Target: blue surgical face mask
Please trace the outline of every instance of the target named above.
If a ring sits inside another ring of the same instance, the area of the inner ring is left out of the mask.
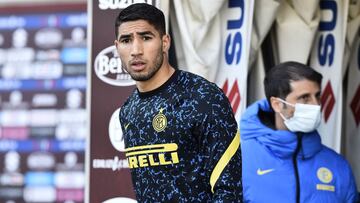
[[[284,119],[284,123],[285,125],[290,131],[295,132],[305,132],[303,133],[311,132],[317,129],[321,122],[321,110],[320,105],[314,105],[297,103],[294,105],[287,102],[281,99],[277,99],[280,101],[295,108],[294,114],[291,118],[287,118],[282,114],[280,112],[280,116]]]

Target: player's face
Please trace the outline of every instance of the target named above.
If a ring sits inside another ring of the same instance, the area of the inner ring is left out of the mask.
[[[116,47],[122,63],[122,67],[128,72],[135,81],[146,81],[152,78],[162,66],[164,58],[164,39],[166,42],[166,34],[161,38],[158,31],[151,25],[147,21],[143,20],[136,20],[122,23],[118,29],[119,33],[118,38],[115,42]]]

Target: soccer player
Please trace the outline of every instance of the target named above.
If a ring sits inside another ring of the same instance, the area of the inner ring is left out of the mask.
[[[121,108],[120,115],[120,120],[125,140],[126,154],[131,172],[137,199],[140,202],[242,202],[242,195],[240,138],[237,132],[238,128],[231,106],[226,96],[216,85],[197,75],[174,68],[168,63],[168,52],[170,45],[170,38],[165,29],[165,20],[162,11],[151,5],[140,3],[129,6],[121,11],[116,19],[115,26],[116,39],[115,44],[123,67],[136,82],[136,88]]]

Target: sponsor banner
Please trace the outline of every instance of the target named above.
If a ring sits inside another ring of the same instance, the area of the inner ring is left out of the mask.
[[[117,10],[119,11],[135,3],[146,3],[155,5],[154,4],[154,0],[136,0],[118,1],[100,0],[96,1],[97,3],[98,1],[98,9],[103,10]]]
[[[0,135],[0,139],[5,139],[20,140],[24,140],[28,138],[29,136],[29,128],[27,127],[4,127],[0,130],[2,131]]]
[[[67,90],[72,88],[85,89],[86,87],[86,77],[84,76],[79,76],[77,77],[67,77],[60,79],[38,80],[34,80],[30,79],[26,80],[21,80],[9,79],[11,80],[0,79],[0,92],[3,91],[8,91],[16,89],[20,89],[24,91],[34,91],[34,90],[38,91],[49,90],[53,91],[60,90]]]
[[[56,187],[59,188],[73,188],[80,189],[84,187],[85,183],[85,175],[83,171],[57,171],[59,172],[55,173],[55,180],[54,182]]]
[[[35,94],[32,98],[32,100],[31,102],[34,107],[53,107],[57,104],[58,100],[55,94],[45,93],[37,93],[39,94]]]
[[[66,64],[82,64],[86,63],[87,57],[87,49],[85,48],[72,48],[68,47],[70,48],[64,48],[61,53],[61,58],[63,63]]]
[[[321,101],[322,109],[322,122],[318,130],[322,138],[322,142],[329,147],[340,153],[341,141],[342,111],[343,100],[342,87],[343,57],[345,41],[345,36],[348,8],[348,0],[333,0],[329,1],[325,0],[320,0],[320,7],[321,17],[317,34],[315,38],[314,45],[311,55],[310,65],[323,75]]]
[[[31,170],[37,170],[35,171],[43,170],[41,171],[49,170],[53,169],[55,165],[55,160],[56,162],[54,155],[48,152],[32,152],[34,153],[30,153],[27,159],[27,167]]]
[[[24,178],[23,174],[11,172],[10,173],[6,173],[0,174],[0,184],[4,186],[14,186],[12,187],[19,186],[23,186],[24,184]]]
[[[26,202],[55,202],[56,198],[56,191],[54,187],[50,186],[28,186],[30,187],[25,187],[23,193],[24,191],[23,197]]]
[[[54,185],[54,172],[36,172],[33,171],[25,173],[25,185],[30,186],[47,186]]]
[[[67,200],[78,201],[80,202],[84,200],[84,190],[80,189],[61,189],[57,188],[56,191],[56,197],[57,201],[62,202],[67,202]]]
[[[86,110],[84,109],[65,109],[60,111],[59,111],[57,116],[59,117],[59,124],[82,124],[86,123]]]
[[[224,93],[228,96],[234,112],[236,120],[239,121],[242,113],[246,107],[247,83],[248,67],[249,63],[250,41],[252,26],[253,11],[254,3],[253,1],[238,0],[229,0],[224,6],[221,11],[221,17],[223,22],[222,33],[222,47],[221,62],[216,80],[216,84],[223,89]]]
[[[105,201],[102,203],[122,203],[120,202],[129,203],[136,203],[137,201],[133,199],[121,197],[116,197],[118,198],[113,198]]]
[[[34,109],[30,111],[29,125],[35,127],[43,127],[48,126],[52,127],[57,125],[58,121],[57,110],[55,109]]]
[[[79,113],[85,117],[86,117],[85,112],[85,90],[81,90],[76,88],[60,91],[24,91],[14,90],[6,92],[1,92],[1,107],[4,112],[11,117],[13,117],[13,114],[17,114],[20,112],[24,112],[31,115],[31,109],[43,110],[56,109],[60,112],[69,112],[64,114],[64,116],[73,117],[80,117],[77,115],[68,115],[71,113]],[[63,118],[59,120],[71,120],[72,118],[67,119]],[[12,121],[3,121],[7,123],[12,123]],[[19,122],[15,121],[15,123],[21,123]]]
[[[39,139],[48,138],[54,138],[55,132],[55,127],[50,127],[44,126],[46,127],[31,127],[30,130],[30,134],[31,138],[41,138]]]
[[[85,150],[85,141],[83,140],[69,140],[65,141],[59,141],[53,142],[54,147],[54,151],[57,152],[64,152],[69,151],[84,152]]]
[[[13,30],[20,27],[27,29],[37,29],[47,27],[69,28],[77,26],[86,27],[87,23],[87,15],[84,13],[78,14],[80,13],[61,13],[56,15],[41,14],[27,15],[16,16],[12,15],[0,16],[0,29],[5,30]]]
[[[56,139],[61,140],[77,140],[86,139],[86,138],[88,134],[87,130],[87,126],[85,122],[83,123],[71,123],[59,124],[56,128],[55,135]]]
[[[135,81],[132,80],[129,74],[124,71],[121,66],[121,62],[116,50],[116,48],[113,44],[113,46],[108,47],[103,50],[96,56],[94,65],[95,69],[95,72],[99,79],[108,84],[115,86],[130,86],[135,85]]]
[[[85,65],[81,65],[73,64],[75,65],[66,64],[65,66],[64,64],[63,75],[68,76],[81,75],[85,75],[86,73],[86,67]]]
[[[0,122],[2,126],[3,127],[7,126],[12,127],[21,127],[29,125],[30,121],[30,114],[28,111],[24,110],[5,110],[1,112],[0,117]]]
[[[60,51],[56,49],[49,49],[47,50],[38,50],[36,53],[35,60],[40,61],[56,61],[60,60]]]
[[[65,3],[60,1],[50,6],[45,3],[24,6],[20,4],[15,6],[2,5],[0,9],[0,126],[0,202],[57,202],[57,192],[55,186],[55,174],[60,170],[56,167],[60,164],[66,165],[66,172],[84,172],[85,138],[89,136],[86,127],[87,123],[85,109],[86,99],[87,77],[85,72],[87,60],[87,50],[86,37],[87,23],[86,2],[80,3]],[[73,200],[69,194],[65,202],[84,202],[77,200],[85,198],[82,192]],[[79,190],[85,190],[83,184]],[[75,67],[83,70],[75,70]]]
[[[350,61],[348,76],[347,94],[347,98],[345,106],[346,110],[346,122],[345,126],[346,132],[346,157],[350,163],[356,179],[357,183],[358,190],[360,191],[360,136],[360,31],[357,37]]]
[[[65,172],[68,171],[83,171],[84,169],[84,158],[82,153],[78,153],[70,151],[66,152],[65,151],[64,155],[61,160],[63,160],[62,162],[57,164],[56,166],[56,170]]]
[[[6,63],[14,63],[29,62],[34,60],[35,56],[35,52],[33,48],[23,47],[19,47],[21,48],[11,48],[2,51],[3,56],[1,56],[2,60],[1,60],[4,65],[6,65]],[[13,43],[13,46],[17,46],[14,41]],[[23,56],[19,60],[19,55]],[[2,72],[3,76],[4,74],[4,69]],[[23,36],[26,37],[27,37],[27,35]],[[15,30],[14,34],[16,32]],[[21,45],[24,46],[26,45]]]
[[[50,61],[38,61],[30,63],[28,62],[14,62],[6,63],[1,70],[2,77],[5,79],[23,80],[30,79],[57,79],[61,77],[62,76],[63,66],[59,61],[54,60]]]
[[[115,171],[123,169],[128,169],[129,167],[127,159],[121,159],[117,156],[113,157],[115,158],[110,158],[106,159],[102,158],[103,159],[93,159],[92,162],[92,167],[95,169],[109,169],[113,171]]]
[[[1,201],[5,199],[21,199],[23,195],[23,189],[19,187],[1,187],[0,190],[0,201]]]
[[[124,103],[127,98],[135,88],[135,82],[131,79],[130,75],[121,68],[121,62],[115,48],[114,43],[115,38],[114,29],[115,19],[121,10],[134,3],[147,3],[155,5],[159,4],[159,0],[137,0],[121,1],[93,0],[88,2],[90,30],[89,32],[90,52],[88,68],[89,84],[88,95],[90,118],[89,128],[90,135],[88,141],[87,166],[88,172],[86,175],[88,184],[86,189],[85,202],[102,202],[116,198],[126,198],[135,199],[129,170],[127,166],[125,155],[123,151],[123,142],[121,130],[119,130],[120,125],[118,117],[118,108]]]
[[[33,140],[23,140],[19,141],[11,140],[0,140],[0,152],[6,152],[12,150],[14,150],[20,152],[44,151],[53,152],[58,152],[75,151],[80,152],[85,150],[85,141],[83,140],[74,140],[62,141],[52,140],[42,139],[44,140],[39,139],[35,139]]]
[[[62,32],[58,29],[53,27],[50,28],[48,27],[38,30],[35,34],[35,36],[34,41],[37,46],[42,48],[47,49],[56,47],[60,46],[63,40],[63,36]],[[53,56],[57,56],[56,57],[57,60],[59,56],[58,50],[50,50],[55,52]],[[43,59],[43,56],[48,56],[46,55],[42,55],[40,54],[38,59]],[[41,51],[38,52],[41,53],[45,54],[47,52],[39,50]]]

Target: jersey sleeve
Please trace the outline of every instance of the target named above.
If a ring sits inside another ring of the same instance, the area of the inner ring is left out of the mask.
[[[201,148],[205,155],[205,169],[209,178],[208,183],[213,194],[213,202],[242,202],[242,165],[241,160],[240,137],[236,121],[230,104],[226,96],[221,92],[207,101],[207,105],[203,105],[207,108],[207,112],[202,124],[202,130],[201,134],[202,138]]]

